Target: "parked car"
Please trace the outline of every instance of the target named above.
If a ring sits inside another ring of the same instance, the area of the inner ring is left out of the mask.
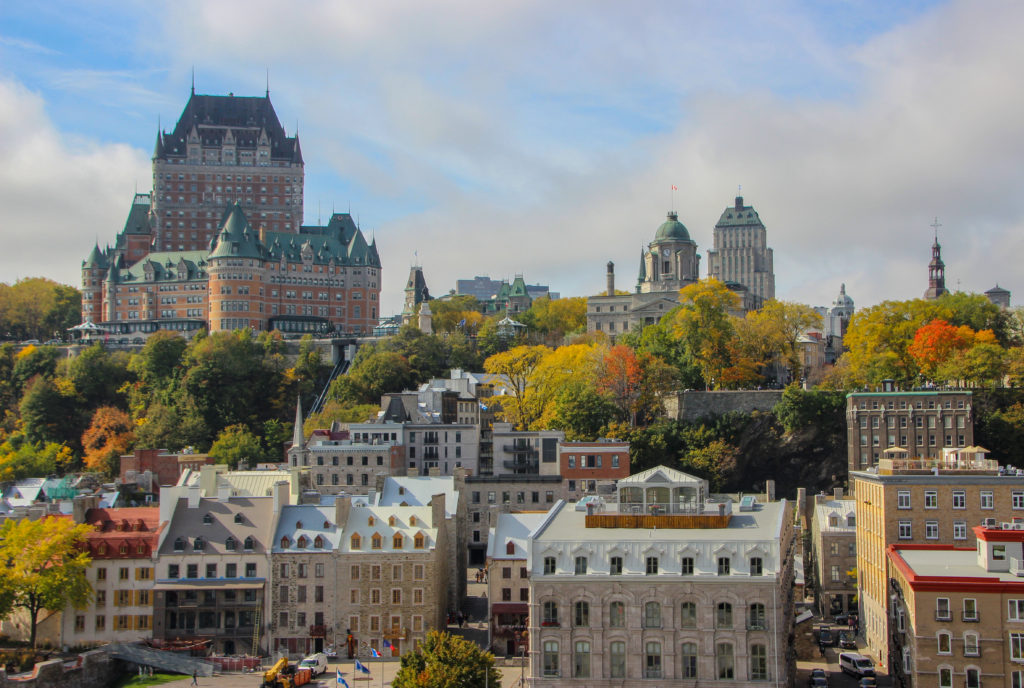
[[[318,676],[324,673],[328,667],[328,661],[327,656],[323,653],[316,653],[305,658],[299,663],[298,668],[310,668],[313,676]]]
[[[823,627],[819,629],[819,635],[818,639],[819,645],[826,646],[831,646],[835,644],[835,639],[830,628]]]
[[[874,676],[875,674],[873,661],[869,658],[861,654],[849,652],[842,652],[839,656],[839,664],[840,668],[843,672],[857,677]]]
[[[808,684],[809,688],[827,688],[828,684],[827,672],[823,669],[819,668],[813,668],[810,673]]]
[[[857,647],[855,636],[852,631],[840,631],[838,642],[840,648],[845,649],[856,649]]]
[[[849,615],[844,613],[838,614],[833,617],[833,623],[837,625],[844,626],[849,626]]]
[[[876,678],[873,676],[864,676],[859,680],[859,684],[860,688],[877,688],[878,684]]]

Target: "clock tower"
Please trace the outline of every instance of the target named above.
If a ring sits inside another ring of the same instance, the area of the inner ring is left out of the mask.
[[[700,257],[697,251],[697,244],[690,237],[688,230],[679,220],[676,212],[670,211],[666,220],[658,229],[654,239],[642,254],[640,273],[638,278],[637,293],[644,293],[677,291],[691,283],[699,281],[699,267]]]

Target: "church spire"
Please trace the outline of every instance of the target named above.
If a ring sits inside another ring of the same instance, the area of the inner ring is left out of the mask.
[[[292,449],[301,449],[304,445],[304,429],[301,402],[301,397],[297,397],[295,422],[294,423],[292,445]]]
[[[944,294],[948,293],[945,286],[944,271],[944,263],[941,257],[941,246],[938,241],[937,236],[938,229],[941,225],[936,218],[932,226],[934,230],[934,241],[932,247],[932,258],[929,264],[929,285],[923,297],[930,300],[936,299]]]

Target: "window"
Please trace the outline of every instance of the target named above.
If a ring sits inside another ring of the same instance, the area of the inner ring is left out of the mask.
[[[575,559],[575,575],[585,575],[587,572],[587,568],[588,564],[587,557],[581,556],[577,556]]]
[[[840,582],[840,567],[837,565],[831,565],[831,582]]]
[[[545,601],[542,608],[543,610],[542,625],[555,626],[559,625],[558,618],[558,609],[556,601]]]
[[[660,603],[654,601],[650,601],[644,604],[643,628],[661,628],[661,607]]]
[[[912,539],[912,525],[911,521],[907,520],[908,521],[898,521],[898,539]]]
[[[999,561],[1006,561],[1006,545],[992,545],[992,559]]]
[[[762,558],[758,557],[751,557],[750,560],[750,576],[761,576],[763,568],[762,562]]]
[[[751,646],[750,651],[750,679],[763,681],[768,679],[766,645],[756,644]]]
[[[1011,673],[1011,688],[1024,688],[1024,671],[1016,671]]]
[[[682,644],[681,649],[682,677],[685,679],[695,679],[698,677],[697,670],[697,643],[686,642]]]
[[[963,490],[954,490],[952,494],[952,507],[955,509],[966,509],[966,492]]]
[[[693,602],[681,602],[680,621],[680,628],[696,628],[697,624],[697,613],[696,604]]]
[[[682,575],[693,575],[694,571],[694,557],[683,557],[681,561],[681,571]]]
[[[984,490],[980,492],[980,508],[985,509],[994,509],[994,497],[992,491]]]
[[[543,648],[542,672],[544,677],[557,677],[560,675],[559,670],[559,647],[557,641],[544,641]]]
[[[245,578],[255,578],[257,575],[257,568],[256,563],[249,562],[245,564]]]
[[[938,684],[940,688],[952,688],[953,684],[952,675],[952,668],[943,666],[939,668],[939,677]]]
[[[590,643],[586,641],[576,641],[574,647],[573,676],[577,678],[588,678],[590,675]]]
[[[225,566],[225,578],[233,578],[237,577],[237,563],[226,563]]]
[[[235,539],[229,535],[227,540],[224,541],[224,549],[230,552],[234,552],[236,546]]]
[[[967,525],[965,521],[955,521],[953,524],[953,538],[956,540],[963,540],[967,539]]]
[[[719,602],[716,608],[716,628],[733,628],[733,612],[731,603],[725,602]]]
[[[658,575],[658,568],[659,564],[658,557],[646,557],[645,568],[646,575]]]
[[[1013,621],[1024,621],[1024,599],[1012,599],[1008,601],[1008,620]]]
[[[942,597],[936,599],[936,620],[950,620],[951,618],[949,598],[940,598]]]
[[[217,564],[211,563],[206,565],[206,578],[217,578]]]
[[[924,505],[926,509],[935,509],[938,507],[937,498],[937,491],[933,490],[926,490],[924,494]]]
[[[926,521],[925,526],[925,535],[926,539],[938,539],[939,535],[939,528],[938,521]]]
[[[734,663],[733,646],[729,643],[718,643],[716,646],[716,664],[717,676],[719,680],[728,680],[733,679],[735,674]]]
[[[980,688],[980,671],[976,668],[967,668],[965,672],[965,684],[966,688]]]
[[[963,601],[963,610],[962,619],[965,621],[978,621],[977,610],[977,604],[975,599],[971,598],[965,598]]]
[[[610,559],[610,575],[619,575],[622,573],[623,565],[623,558],[620,556],[611,556]]]
[[[977,633],[972,632],[964,633],[964,656],[979,656],[979,638]]]
[[[1009,633],[1010,651],[1011,660],[1016,661],[1024,661],[1024,633],[1016,632]]]
[[[645,645],[645,678],[662,678],[661,644],[658,642],[647,642]]]
[[[731,566],[730,565],[730,557],[719,557],[717,561],[717,575],[729,575]]]
[[[1016,510],[1020,509],[1024,509],[1024,491],[1012,491],[1012,508]]]
[[[937,633],[937,654],[952,654],[951,637],[951,633],[944,631]]]
[[[106,580],[106,574],[107,572],[105,568],[98,568],[96,571],[96,577],[97,581],[102,581]]]
[[[911,509],[911,494],[909,490],[901,490],[897,492],[897,509]]]
[[[125,581],[129,579],[129,569],[126,567],[119,567],[119,580]],[[215,564],[214,567],[215,570]]]
[[[748,612],[748,628],[752,630],[762,630],[766,628],[766,609],[764,604],[755,602],[750,604]]]
[[[254,549],[255,542],[253,537],[249,536],[245,538],[243,545],[244,550],[250,551]]]
[[[625,626],[625,607],[623,602],[614,601],[609,604],[609,627],[616,628],[621,628]]]
[[[589,603],[585,601],[577,601],[574,605],[574,626],[579,627],[585,627],[589,626]]]
[[[371,548],[375,550],[382,549],[383,539],[381,535],[375,532],[371,538]]]
[[[626,643],[621,641],[615,641],[610,644],[609,654],[610,656],[610,678],[625,678],[626,662]]]

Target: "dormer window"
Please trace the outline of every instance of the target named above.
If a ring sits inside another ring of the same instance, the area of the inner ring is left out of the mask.
[[[403,537],[400,533],[396,533],[393,537],[393,549],[402,549],[403,545]]]
[[[181,537],[177,537],[174,543],[174,551],[179,552],[184,551],[185,547],[185,540]]]
[[[305,536],[300,536],[298,539],[297,543],[297,547],[300,549],[305,549],[307,544],[307,540]]]
[[[196,537],[193,543],[193,551],[204,551],[204,541],[202,537]]]
[[[124,555],[128,553],[128,547],[126,543],[122,543],[120,546],[119,551],[120,554]]]
[[[390,527],[391,526],[395,526],[396,522],[396,520],[395,516],[391,515],[388,522]]]
[[[228,551],[236,551],[236,542],[233,537],[229,536],[225,542],[225,549]]]
[[[515,546],[514,542],[510,540],[506,545],[506,555],[513,555],[515,552]]]
[[[352,534],[350,542],[350,548],[353,550],[357,550],[361,549],[361,538],[359,534]]]
[[[203,517],[203,524],[206,525],[212,524],[213,520],[212,516],[210,513],[206,513]]]
[[[382,538],[380,534],[374,533],[371,540],[371,545],[372,549],[377,550],[382,549]]]
[[[323,525],[324,530],[325,529],[327,529],[331,528],[331,524],[329,521],[325,521]]]
[[[282,549],[288,548],[288,547],[290,543],[289,539],[286,535],[281,538],[281,543],[280,545]]]
[[[368,524],[369,526],[373,526],[374,524],[374,518],[372,515],[368,517]]]
[[[245,539],[243,544],[244,550],[250,550],[254,549],[255,540],[250,536]]]
[[[409,517],[409,523],[411,526],[417,524],[417,520],[415,516],[414,515]]]
[[[318,549],[322,549],[323,547],[323,541],[322,537],[318,535],[315,539],[314,542],[314,547]]]
[[[107,550],[106,544],[101,543],[97,548],[97,553],[100,555],[105,555]]]
[[[854,514],[849,514],[846,519],[846,525],[849,527],[855,527],[856,523],[856,518]]]
[[[296,529],[301,529],[303,528],[303,524],[301,521],[297,521],[296,524]]]
[[[243,514],[239,513],[236,513],[234,517],[234,523],[239,524],[244,524],[245,520]]]
[[[425,536],[421,533],[417,533],[414,538],[414,549],[423,549],[425,545]]]

